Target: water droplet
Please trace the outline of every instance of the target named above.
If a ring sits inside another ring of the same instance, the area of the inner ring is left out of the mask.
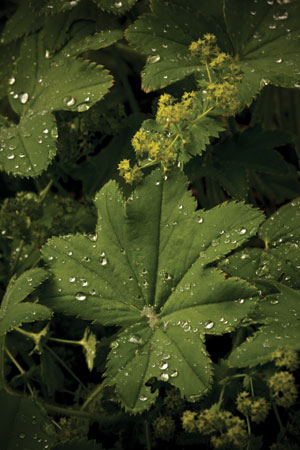
[[[24,439],[26,436],[27,435],[23,432],[21,432],[18,437],[21,439]]]
[[[80,112],[88,111],[90,108],[90,106],[86,103],[82,103],[77,106],[77,111]]]
[[[142,339],[134,335],[131,335],[129,339],[129,342],[136,344],[141,343]]]
[[[166,79],[168,78],[168,75],[164,75],[163,78]]]
[[[55,139],[58,138],[58,130],[57,126],[53,126],[50,133],[51,133],[51,137]]]
[[[121,1],[117,2],[114,3],[114,7],[118,9],[122,8],[123,5]]]
[[[22,104],[26,104],[29,98],[29,94],[26,92],[22,93],[19,96],[20,101]]]
[[[7,157],[8,160],[11,160],[15,158],[15,155],[13,154],[9,154]]]
[[[74,283],[76,281],[76,277],[70,277],[69,280],[70,283]]]
[[[15,77],[11,76],[13,77],[9,78],[8,83],[9,85],[13,85],[14,84],[16,80],[15,81]]]
[[[90,233],[89,235],[88,233],[88,238],[92,241],[94,242],[97,241],[97,235],[95,234]]]
[[[205,324],[205,329],[208,329],[209,330],[213,328],[214,324],[215,323],[211,321],[207,321]]]
[[[166,370],[168,367],[168,363],[164,362],[160,367],[161,370]]]
[[[168,381],[169,379],[169,375],[167,373],[163,373],[160,375],[160,379],[163,381]]]
[[[276,61],[276,63],[282,63],[282,58],[278,58]]]
[[[103,251],[100,255],[100,264],[103,266],[107,265],[108,262],[106,256],[105,258],[105,254]]]
[[[244,228],[242,228],[239,232],[240,235],[243,235],[248,231]]]
[[[198,221],[198,223],[201,223],[199,224],[203,223],[203,218],[199,218]]]
[[[86,300],[87,296],[83,293],[82,292],[78,292],[75,297],[77,299],[75,300],[82,301]]]
[[[45,50],[45,58],[48,59],[50,58],[50,51],[49,50]]]
[[[274,20],[287,20],[288,18],[288,12],[282,12],[284,13],[278,12],[274,13],[273,16]]]
[[[174,378],[178,376],[178,371],[176,370],[174,371],[170,374],[171,377]]]
[[[143,395],[141,395],[139,399],[141,399],[139,400],[143,402],[147,400],[147,397]]]
[[[69,107],[74,105],[76,101],[76,99],[72,96],[68,96],[63,99],[63,100],[65,104]]]
[[[156,62],[160,61],[160,55],[152,55],[154,56],[150,56],[147,58],[147,62],[151,64],[158,63]]]

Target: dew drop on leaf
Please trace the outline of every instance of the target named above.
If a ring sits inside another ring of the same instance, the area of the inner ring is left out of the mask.
[[[70,283],[74,283],[76,280],[76,278],[74,277],[70,277],[69,280]]]
[[[23,432],[22,431],[19,435],[20,440],[21,439],[24,439],[26,436],[27,435]]]
[[[143,395],[141,395],[139,399],[141,399],[139,400],[143,402],[147,400],[147,397]]]
[[[80,112],[88,111],[90,108],[90,106],[86,103],[82,103],[77,106],[77,111]]]
[[[75,297],[77,299],[75,300],[82,301],[86,300],[87,296],[83,293],[82,292],[78,292]]]
[[[72,96],[68,96],[63,99],[63,100],[66,105],[67,106],[69,107],[74,105],[76,101],[76,99]]]
[[[168,381],[169,379],[169,375],[167,373],[163,373],[160,375],[160,379],[163,381]]]
[[[243,235],[248,231],[244,228],[242,228],[239,232],[240,235]]]
[[[9,77],[8,83],[9,85],[13,85],[14,84],[16,80],[15,81],[15,77],[11,77],[10,79]]]
[[[214,324],[215,323],[211,321],[207,321],[205,325],[205,329],[208,329],[209,330],[213,328]]]
[[[176,370],[174,371],[170,374],[171,377],[174,378],[178,376],[178,371]]]
[[[160,62],[160,55],[152,55],[154,56],[150,56],[147,58],[147,62],[150,64],[153,64],[158,62],[159,60]]]
[[[22,93],[19,96],[20,101],[22,104],[26,104],[29,98],[29,94],[26,92]]]
[[[165,362],[162,364],[161,365],[159,368],[162,370],[166,370],[168,367],[168,363]]]

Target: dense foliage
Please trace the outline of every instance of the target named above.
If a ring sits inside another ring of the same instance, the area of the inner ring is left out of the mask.
[[[2,6],[0,32],[0,163],[1,167],[0,250],[0,444],[7,450],[76,450],[183,449],[298,449],[300,445],[299,374],[300,330],[300,189],[299,170],[300,148],[300,4],[298,0],[184,0],[8,0]]]

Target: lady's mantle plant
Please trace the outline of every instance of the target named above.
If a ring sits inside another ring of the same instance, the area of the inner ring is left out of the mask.
[[[1,16],[0,59],[0,123],[1,205],[0,280],[3,293],[0,312],[0,439],[6,449],[102,449],[132,448],[173,448],[276,449],[300,447],[298,392],[300,336],[299,326],[300,210],[299,154],[300,8],[297,0],[215,0],[205,4],[196,0],[128,0],[24,1],[6,3]],[[269,420],[274,424],[271,435],[262,434]]]

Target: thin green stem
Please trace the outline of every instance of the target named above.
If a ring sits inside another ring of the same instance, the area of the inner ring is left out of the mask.
[[[224,398],[225,388],[225,382],[222,386],[221,392],[219,397],[218,404],[217,403],[218,410],[220,409]]]
[[[254,391],[253,380],[251,376],[250,378],[250,382],[251,394],[253,398],[255,395]]]
[[[280,427],[280,431],[283,431],[284,429],[284,427],[281,421],[277,406],[272,401],[272,405],[275,415]]]
[[[212,80],[209,68],[206,60],[205,63],[205,64],[209,80],[210,83],[212,83]]]
[[[246,420],[248,433],[249,437],[251,434],[251,426],[250,422],[249,417],[248,415],[244,416],[246,417]]]
[[[94,390],[89,396],[86,400],[81,407],[81,409],[82,411],[86,409],[91,402],[99,395],[104,387],[104,386],[103,382],[102,384],[98,385]]]
[[[43,345],[43,346],[60,364],[78,383],[85,391],[87,389],[83,382],[77,377],[77,376],[65,363],[48,345],[44,344]]]
[[[147,450],[151,450],[151,440],[150,436],[149,423],[147,419],[146,419],[144,423],[145,423],[145,432],[146,444],[146,448]]]
[[[21,367],[21,366],[8,349],[9,348],[5,347],[5,351],[13,363],[17,368],[22,376],[27,372]],[[34,395],[33,390],[30,384],[31,383],[26,383],[27,388],[29,391],[31,396],[33,396]]]
[[[45,198],[51,187],[53,183],[53,179],[51,179],[45,188],[39,192],[39,202],[42,202]]]
[[[22,376],[23,375],[26,373],[26,372],[16,360],[9,350],[7,349],[9,348],[5,347],[5,351],[6,353],[9,357],[13,363],[17,368]]]
[[[76,345],[82,345],[82,340],[80,341],[70,340],[58,338],[55,338],[49,337],[48,341],[52,341],[60,343]]]

